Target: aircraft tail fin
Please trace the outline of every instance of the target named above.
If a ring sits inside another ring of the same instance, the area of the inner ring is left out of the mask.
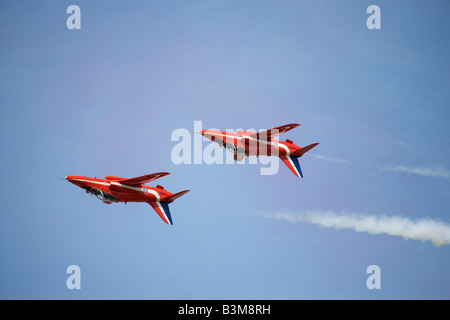
[[[307,152],[319,144],[320,143],[313,143],[294,152],[291,155],[281,156],[280,157],[282,160],[288,167],[297,177],[302,177],[303,179],[303,176],[300,165],[298,159],[299,158],[301,157]]]
[[[298,160],[299,156],[280,156],[281,159],[288,167],[297,177],[302,177],[303,179],[303,176],[300,165]]]
[[[169,208],[169,203],[173,202],[176,199],[180,197],[190,191],[191,190],[186,190],[179,192],[180,193],[173,194],[164,198],[160,201],[152,202],[148,202],[157,213],[163,221],[170,225],[173,225],[173,223],[171,215]]]
[[[169,208],[168,203],[163,203],[158,201],[156,202],[148,202],[157,213],[163,221],[170,225],[173,225],[173,223]]]

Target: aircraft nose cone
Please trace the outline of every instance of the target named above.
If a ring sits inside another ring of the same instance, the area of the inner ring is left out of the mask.
[[[75,183],[76,180],[73,180],[78,177],[74,176],[66,176],[62,179],[66,179],[64,180],[68,181],[72,183]]]
[[[206,130],[199,130],[198,133],[202,135],[204,135],[204,134]]]

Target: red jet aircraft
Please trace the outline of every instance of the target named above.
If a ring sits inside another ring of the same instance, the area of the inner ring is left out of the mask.
[[[302,148],[293,144],[291,140],[279,141],[272,138],[300,126],[300,124],[288,124],[259,132],[253,132],[238,130],[234,133],[224,132],[216,130],[200,130],[200,134],[226,148],[234,154],[234,160],[238,161],[242,161],[245,157],[255,155],[278,156],[297,177],[303,177],[301,169],[298,160],[303,155],[314,147],[318,145],[317,142]]]
[[[144,184],[170,174],[167,172],[160,172],[158,173],[149,174],[134,178],[126,178],[111,176],[107,176],[103,179],[80,176],[66,176],[65,179],[79,187],[83,188],[88,193],[95,196],[100,200],[107,204],[119,202],[148,202],[158,214],[164,222],[171,225],[173,224],[168,204],[191,190],[185,190],[178,193],[174,194],[165,190],[162,186],[158,185],[154,188]]]

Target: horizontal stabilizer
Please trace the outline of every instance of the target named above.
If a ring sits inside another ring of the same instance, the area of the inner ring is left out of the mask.
[[[300,149],[296,151],[291,155],[299,157],[303,156],[303,154],[307,152],[319,144],[320,143],[314,143],[312,144],[307,146]]]
[[[162,199],[161,201],[166,202],[172,202],[176,199],[182,196],[191,190],[185,190],[180,192],[179,192],[175,194],[173,194]]]
[[[157,173],[149,174],[138,177],[128,179],[120,180],[120,183],[132,186],[139,186],[167,175],[171,173],[165,172],[159,172]]]

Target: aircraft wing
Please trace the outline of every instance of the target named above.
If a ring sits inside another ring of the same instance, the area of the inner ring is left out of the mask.
[[[300,126],[300,124],[289,124],[273,128],[268,130],[264,130],[259,132],[250,134],[251,137],[255,139],[261,140],[265,140],[270,141],[272,137],[275,137],[281,134]]]
[[[148,202],[157,213],[163,221],[170,225],[174,225],[173,224],[169,208],[168,203],[162,203],[158,201],[154,202]]]
[[[165,172],[159,172],[157,173],[149,174],[133,178],[125,179],[120,181],[121,184],[124,184],[132,186],[139,186],[167,175],[171,173]]]

